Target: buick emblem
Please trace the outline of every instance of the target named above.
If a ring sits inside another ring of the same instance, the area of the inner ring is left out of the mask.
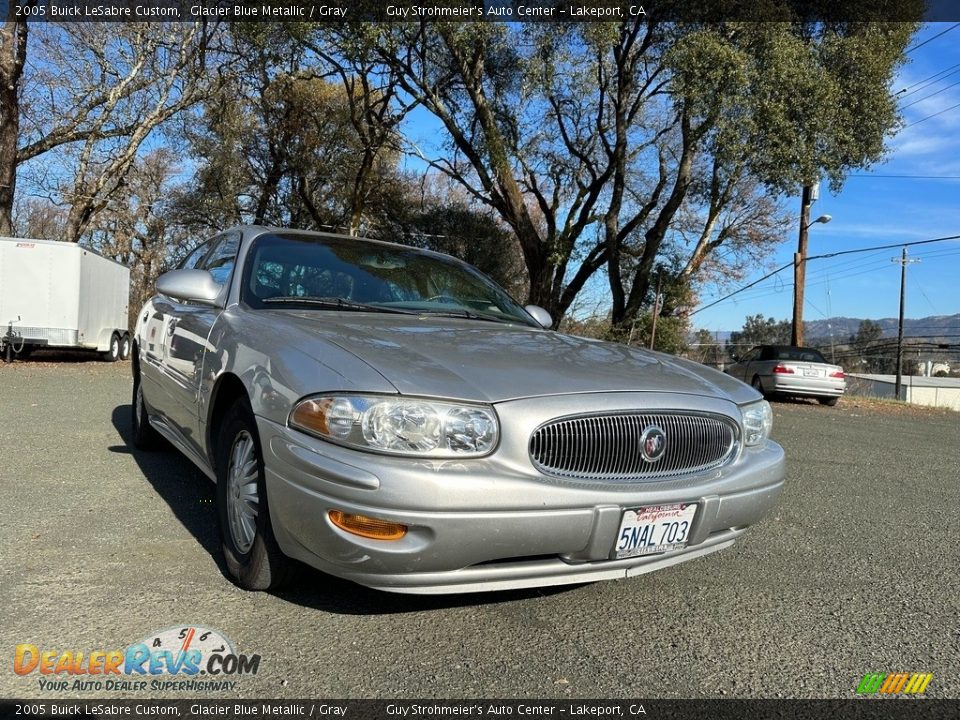
[[[655,426],[650,426],[645,428],[640,438],[640,446],[641,454],[644,460],[651,463],[658,461],[664,455],[666,448],[666,436],[663,430]]]

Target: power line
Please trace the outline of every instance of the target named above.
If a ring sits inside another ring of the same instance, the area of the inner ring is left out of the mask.
[[[956,108],[960,107],[960,103],[957,104],[927,116],[919,120],[910,123],[904,126],[903,130],[904,129],[914,126],[932,118],[943,114]]]
[[[953,240],[960,240],[960,235],[954,235],[918,241],[901,242],[865,248],[861,248],[818,255],[808,257],[807,260],[830,258],[851,254],[858,253],[906,247],[911,247]]]
[[[957,81],[941,89],[919,99],[912,101],[912,102],[901,107],[901,111],[919,103],[929,99],[958,85],[960,85],[960,81]]]
[[[925,240],[905,242],[840,251],[807,257],[803,262],[808,262],[812,260],[825,259],[859,253],[897,248],[912,247],[947,241],[960,239],[960,235],[954,235]],[[697,308],[690,312],[690,316],[694,315],[729,299],[793,266],[794,262],[788,262],[760,278],[708,304]]]
[[[960,22],[959,22],[931,37],[909,48],[905,52],[905,54],[909,54],[932,41],[948,33],[960,26]]]
[[[849,177],[895,179],[908,179],[955,180],[960,179],[960,175],[921,175],[899,174],[882,174],[860,173],[849,174]]]
[[[940,81],[960,71],[960,62],[944,69],[925,79],[914,83],[901,89],[901,90],[894,94],[894,97],[907,97],[921,90],[930,85]]]

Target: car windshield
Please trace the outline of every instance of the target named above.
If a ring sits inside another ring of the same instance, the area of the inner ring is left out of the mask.
[[[415,249],[356,239],[304,235],[268,234],[255,239],[245,271],[241,299],[255,309],[286,307],[341,311],[410,312],[519,323],[536,326],[526,311],[503,290],[477,271],[456,261]]]
[[[826,361],[819,351],[809,348],[787,347],[783,347],[775,349],[776,360],[802,362],[826,363]]]

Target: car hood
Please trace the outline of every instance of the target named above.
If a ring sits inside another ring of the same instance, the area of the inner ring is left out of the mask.
[[[283,319],[311,338],[331,343],[352,354],[378,372],[402,394],[453,398],[494,403],[519,398],[575,393],[657,391],[720,397],[739,403],[760,399],[758,394],[746,384],[701,365],[658,353],[524,326],[451,318],[383,314],[277,311]],[[322,355],[322,348],[311,349],[306,341],[302,349]]]

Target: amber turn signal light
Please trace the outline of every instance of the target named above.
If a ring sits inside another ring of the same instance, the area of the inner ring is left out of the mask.
[[[348,532],[362,537],[379,540],[400,540],[407,534],[408,529],[406,525],[387,521],[362,515],[347,513],[337,510],[330,510],[328,515],[332,523],[338,527]]]

